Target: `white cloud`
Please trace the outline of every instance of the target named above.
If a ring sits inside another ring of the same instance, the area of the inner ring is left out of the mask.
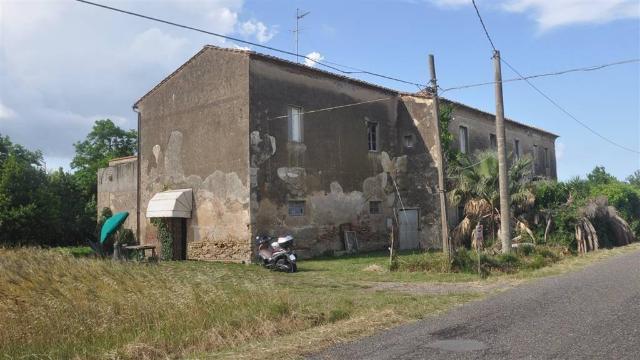
[[[84,138],[96,119],[109,118],[125,129],[135,128],[137,115],[130,109],[134,102],[208,43],[217,45],[234,46],[232,42],[123,15],[72,1],[32,0],[0,0],[0,133],[29,148],[42,150],[47,160],[56,159],[57,163],[73,157],[74,151],[72,144]],[[225,35],[239,34],[244,0],[173,0],[153,1],[121,0],[113,6],[191,25]],[[260,41],[269,41],[276,32],[257,20],[249,22],[255,26],[251,35]]]
[[[514,13],[522,13],[532,18],[538,25],[539,31],[545,31],[554,28],[568,25],[593,23],[600,24],[622,19],[640,18],[640,2],[636,0],[497,0],[493,2],[481,2],[481,10],[485,13],[493,9]],[[471,0],[427,0],[435,5],[445,8],[456,8],[472,5]]]
[[[16,116],[16,112],[12,109],[0,102],[0,120],[8,119],[12,119]]]
[[[323,57],[319,52],[314,51],[306,55],[305,64],[306,65],[310,67],[314,67],[317,63],[315,62],[321,61],[324,59],[324,55]]]
[[[247,37],[254,36],[258,42],[263,43],[270,41],[277,33],[277,30],[274,28],[269,29],[263,22],[253,20],[249,20],[241,24],[239,28],[239,32]]]
[[[510,0],[504,2],[503,7],[506,11],[531,14],[539,26],[540,30],[544,31],[556,27],[573,24],[584,23],[605,23],[620,19],[640,18],[640,3],[636,0],[533,0]]]

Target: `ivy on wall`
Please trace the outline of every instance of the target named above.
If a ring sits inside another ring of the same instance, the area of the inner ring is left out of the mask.
[[[161,260],[173,260],[173,238],[167,222],[164,218],[153,218],[151,222],[157,229],[158,238],[160,242],[161,246],[160,256]]]

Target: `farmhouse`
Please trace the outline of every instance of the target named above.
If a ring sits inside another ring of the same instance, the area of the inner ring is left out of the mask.
[[[116,160],[98,172],[98,206],[130,211],[133,216],[129,227],[135,230],[141,243],[158,244],[156,230],[151,217],[165,217],[175,238],[175,258],[234,261],[252,261],[252,238],[259,234],[293,234],[297,250],[303,258],[345,250],[344,231],[354,231],[360,251],[386,249],[392,224],[397,229],[396,242],[400,249],[440,248],[440,211],[437,175],[440,152],[435,143],[437,135],[433,113],[434,100],[428,93],[416,94],[402,92],[251,51],[206,46],[134,104],[134,109],[138,114],[139,149],[137,158]],[[505,126],[510,157],[529,155],[535,158],[535,176],[556,178],[555,134],[509,120]],[[454,146],[467,154],[495,146],[494,115],[452,101],[442,100],[454,108],[449,130],[454,136]],[[448,209],[452,225],[457,222],[457,208]]]

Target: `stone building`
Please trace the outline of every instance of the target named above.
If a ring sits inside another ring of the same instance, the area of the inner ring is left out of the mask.
[[[296,239],[296,248],[302,257],[345,250],[345,232],[355,236],[358,248],[363,251],[388,248],[390,227],[396,228],[396,245],[403,249],[440,247],[440,212],[437,188],[437,168],[439,152],[435,144],[436,135],[432,98],[427,94],[405,93],[254,52],[207,46],[135,103],[134,109],[138,114],[139,150],[137,188],[137,233],[141,243],[157,243],[155,228],[147,217],[165,213],[186,259],[250,261],[252,257],[252,238],[259,234],[292,234]],[[449,128],[457,139],[456,144],[469,152],[491,146],[492,115],[451,101],[455,112]],[[547,159],[536,168],[538,175],[555,177],[554,134],[507,120],[507,136],[511,151],[519,151],[521,156],[534,150]]]

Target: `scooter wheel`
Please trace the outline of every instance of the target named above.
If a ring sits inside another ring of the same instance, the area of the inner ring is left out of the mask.
[[[290,262],[291,267],[290,268],[290,272],[293,273],[297,272],[297,264],[293,262]]]

